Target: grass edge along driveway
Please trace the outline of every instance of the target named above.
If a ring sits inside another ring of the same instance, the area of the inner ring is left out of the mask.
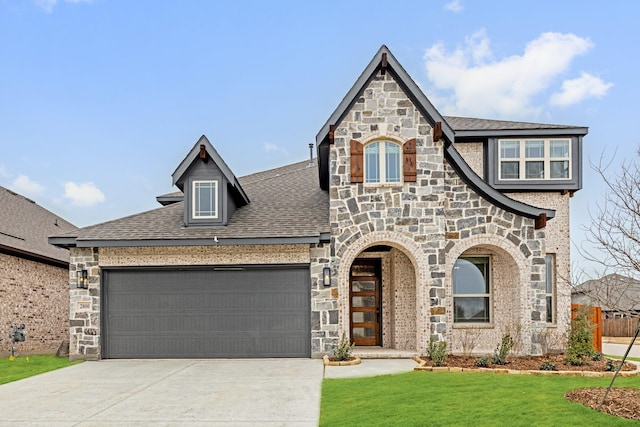
[[[79,361],[71,362],[66,358],[57,357],[54,355],[32,355],[30,356],[23,356],[15,357],[13,361],[8,357],[0,358],[0,385],[54,370],[66,367],[81,362]]]
[[[564,394],[573,389],[589,387],[607,387],[611,378],[568,377],[436,372],[411,372],[403,374],[361,378],[323,379],[320,426],[472,426],[617,426],[638,425],[636,421],[626,420],[598,412],[564,398]],[[615,387],[640,387],[640,377],[616,378]]]

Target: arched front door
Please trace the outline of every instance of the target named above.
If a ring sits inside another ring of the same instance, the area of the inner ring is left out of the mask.
[[[356,259],[352,265],[350,277],[350,312],[351,326],[350,333],[352,341],[357,345],[364,346],[381,346],[381,272],[380,261],[375,259]]]

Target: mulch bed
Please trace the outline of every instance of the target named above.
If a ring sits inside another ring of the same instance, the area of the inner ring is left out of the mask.
[[[600,361],[588,361],[585,365],[579,366],[569,365],[564,362],[565,355],[561,354],[553,354],[545,356],[515,357],[507,359],[506,365],[498,365],[491,363],[486,367],[491,368],[497,368],[517,370],[540,370],[540,366],[546,361],[553,363],[558,371],[582,371],[607,372],[607,360],[604,356]],[[469,357],[452,355],[448,355],[446,362],[443,366],[451,367],[472,368],[477,368],[476,361],[479,357]],[[636,369],[635,365],[626,362],[621,371],[632,371]],[[432,363],[430,358],[423,358],[429,366]],[[616,367],[619,362],[614,360]]]
[[[612,388],[609,393],[601,409],[602,412],[619,417],[635,420],[640,420],[640,390],[632,388]],[[606,388],[586,388],[574,390],[564,395],[568,400],[576,402],[596,410],[599,406],[606,391]]]

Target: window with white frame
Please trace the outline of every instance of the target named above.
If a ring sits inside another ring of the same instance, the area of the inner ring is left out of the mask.
[[[198,180],[193,181],[192,204],[192,217],[195,219],[213,219],[218,218],[218,181],[212,180]]]
[[[532,139],[510,140],[499,140],[499,180],[548,180],[571,179],[571,155],[570,151],[571,147],[570,139]]]
[[[545,273],[546,295],[546,323],[556,323],[555,312],[555,300],[554,296],[555,292],[555,256],[552,254],[546,254],[545,257],[545,267],[546,275]]]
[[[490,323],[490,308],[491,304],[490,285],[490,257],[461,257],[454,263],[453,274],[453,287],[454,323]]]
[[[364,157],[365,183],[372,184],[401,183],[401,157],[402,151],[400,145],[389,141],[376,141],[368,144],[364,148]]]

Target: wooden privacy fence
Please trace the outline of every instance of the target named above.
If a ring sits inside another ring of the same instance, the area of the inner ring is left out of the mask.
[[[634,337],[639,318],[628,318],[610,319],[603,319],[603,335],[609,337]]]
[[[593,340],[594,348],[602,353],[602,351],[603,322],[601,308],[599,307],[588,306],[584,306],[576,304],[571,304],[571,315],[572,319],[576,317],[579,310],[583,309],[588,311],[590,315],[590,320],[594,327],[593,330]]]

